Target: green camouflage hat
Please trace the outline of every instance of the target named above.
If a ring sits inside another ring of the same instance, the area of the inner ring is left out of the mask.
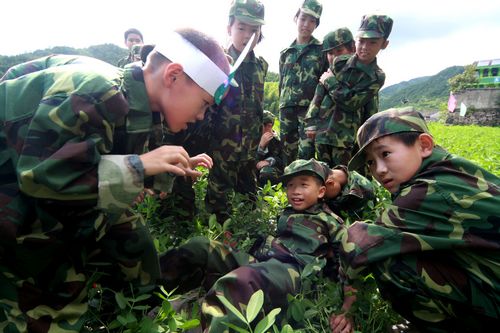
[[[313,159],[306,160],[302,159],[299,159],[294,161],[285,168],[282,176],[280,179],[284,185],[293,177],[299,174],[306,173],[311,173],[317,175],[324,183],[326,180],[330,172],[330,169],[327,164]]]
[[[388,135],[403,132],[417,132],[430,134],[424,118],[421,113],[411,110],[403,110],[395,108],[380,112],[375,114],[368,119],[366,121],[359,129],[357,133],[357,142],[360,149],[349,162],[349,169],[354,170],[358,169],[365,163],[365,152],[366,148],[370,143],[379,138]]]
[[[383,38],[388,39],[392,29],[393,23],[393,19],[386,15],[364,15],[361,21],[360,28],[358,29],[357,38]]]
[[[320,19],[322,12],[322,5],[319,1],[315,0],[305,0],[300,8],[301,11],[316,18],[316,19]]]
[[[264,110],[263,113],[263,124],[272,123],[274,123],[275,117],[270,111],[266,110]]]
[[[264,5],[258,0],[233,0],[230,7],[229,16],[233,16],[240,21],[252,25],[261,25],[265,24],[264,17]]]
[[[348,28],[344,27],[328,33],[324,36],[323,43],[323,51],[328,51],[332,49],[351,42],[353,41],[353,36],[351,32]]]

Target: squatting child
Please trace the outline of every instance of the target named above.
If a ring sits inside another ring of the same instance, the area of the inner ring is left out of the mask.
[[[282,144],[273,128],[275,117],[270,111],[264,110],[263,120],[262,133],[257,152],[257,159],[258,161],[256,165],[258,176],[258,182],[261,187],[265,186],[268,181],[272,184],[278,183],[280,175],[283,173]]]
[[[356,222],[340,232],[341,246],[341,263],[346,280],[349,284],[368,273],[372,273],[384,298],[389,300],[397,311],[419,330],[425,332],[484,332],[497,329],[500,315],[500,178],[463,158],[453,155],[435,144],[422,115],[418,112],[393,109],[372,115],[359,129],[356,137],[361,150],[350,161],[349,168],[356,169],[366,163],[373,177],[392,194],[392,202],[374,223]],[[335,325],[337,319],[333,316],[331,324]]]

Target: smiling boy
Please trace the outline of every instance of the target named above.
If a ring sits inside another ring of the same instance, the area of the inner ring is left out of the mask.
[[[347,281],[351,282],[371,271],[376,280],[383,297],[391,301],[393,308],[419,329],[426,332],[460,332],[487,331],[497,324],[500,317],[500,201],[500,181],[498,177],[460,157],[454,156],[435,144],[422,115],[414,111],[388,110],[376,114],[368,119],[358,131],[357,141],[361,149],[350,162],[349,168],[358,168],[366,162],[372,174],[392,195],[393,201],[379,217],[375,223],[356,222],[338,234],[342,241],[341,260]]]

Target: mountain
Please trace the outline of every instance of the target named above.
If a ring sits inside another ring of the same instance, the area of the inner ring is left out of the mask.
[[[389,86],[381,90],[379,94],[380,102],[380,110],[384,110],[393,107],[401,107],[406,105],[410,105],[417,108],[432,109],[438,110],[442,104],[447,102],[449,94],[449,90],[448,79],[464,71],[464,66],[453,66],[447,68],[432,76],[421,77]]]
[[[54,47],[42,50],[37,50],[33,52],[12,56],[4,56],[0,55],[0,77],[4,74],[7,69],[14,65],[48,55],[53,54],[58,54],[81,55],[90,56],[102,60],[111,64],[116,65],[119,59],[127,55],[128,51],[114,44],[100,44],[102,45],[97,45],[86,48],[76,49],[71,47],[61,46]]]

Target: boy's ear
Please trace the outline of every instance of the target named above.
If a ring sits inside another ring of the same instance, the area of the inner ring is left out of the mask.
[[[172,85],[177,79],[179,77],[183,74],[183,68],[181,64],[177,63],[169,63],[164,67],[163,76],[163,83],[168,87]]]
[[[389,44],[389,40],[386,39],[383,44],[381,48],[382,49],[386,49]]]
[[[419,141],[421,150],[421,154],[422,158],[425,158],[431,155],[434,147],[434,144],[432,136],[426,133],[423,133],[419,135]]]
[[[319,188],[318,199],[322,199],[324,196],[326,192],[326,187],[327,186],[323,185]]]

